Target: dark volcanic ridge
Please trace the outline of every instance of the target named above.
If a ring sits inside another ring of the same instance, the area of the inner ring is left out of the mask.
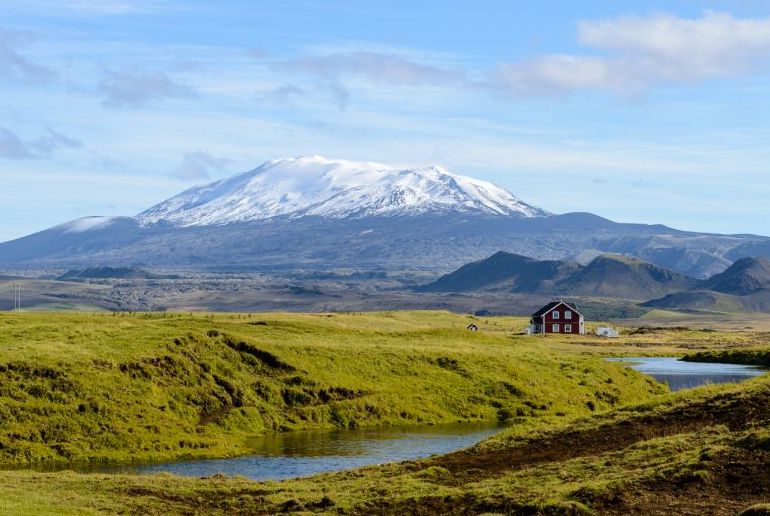
[[[498,252],[486,259],[464,265],[457,270],[417,289],[421,292],[466,293],[475,292],[533,294],[545,296],[611,298],[634,300],[648,300],[641,305],[645,307],[685,310],[730,312],[749,311],[770,312],[770,260],[763,258],[746,258],[738,260],[725,271],[705,280],[697,280],[668,269],[635,258],[616,255],[601,255],[585,266],[572,261],[543,261],[505,252]]]
[[[134,267],[90,267],[83,269],[72,269],[59,276],[57,279],[61,281],[71,281],[97,279],[122,279],[126,280],[147,279],[159,279],[169,277],[154,274],[142,269]]]
[[[645,300],[694,287],[699,281],[673,271],[635,258],[616,255],[600,255],[585,266],[571,261],[540,261],[509,253],[499,252],[486,259],[469,264],[419,289],[425,292],[449,292],[496,291],[563,296],[603,297]]]
[[[181,227],[163,223],[144,225],[129,217],[108,219],[87,229],[74,231],[66,224],[0,245],[0,265],[9,268],[81,269],[95,266],[155,268],[208,268],[239,267],[254,270],[325,270],[339,268],[375,271],[422,270],[437,273],[448,272],[470,261],[484,259],[499,250],[532,257],[537,260],[566,261],[575,256],[594,256],[609,253],[632,256],[691,277],[704,279],[723,271],[765,237],[702,235],[656,226],[617,223],[589,214],[571,214],[532,218],[451,213],[396,216],[382,216],[345,219],[317,217],[283,218],[210,226]]]
[[[701,286],[706,289],[733,295],[748,295],[770,288],[770,260],[763,257],[746,257],[738,260],[726,270],[704,282]]]

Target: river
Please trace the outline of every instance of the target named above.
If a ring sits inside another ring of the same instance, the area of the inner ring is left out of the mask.
[[[193,477],[209,476],[219,473],[230,475],[239,475],[256,480],[278,480],[327,472],[350,469],[363,466],[423,458],[438,454],[443,454],[472,445],[500,431],[504,426],[494,423],[459,423],[408,428],[387,428],[289,432],[271,434],[251,440],[252,453],[245,456],[225,459],[195,460],[163,463],[77,467],[72,465],[67,468],[83,472],[95,472],[141,474],[150,474],[164,472]]]
[[[765,374],[769,370],[758,366],[718,363],[685,362],[673,357],[621,357],[607,359],[608,361],[621,362],[627,362],[629,367],[644,374],[651,376],[661,383],[667,383],[671,392],[695,387],[703,384],[734,383]]]

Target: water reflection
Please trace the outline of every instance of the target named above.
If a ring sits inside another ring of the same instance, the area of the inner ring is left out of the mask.
[[[393,441],[412,443],[416,446],[422,446],[430,450],[444,442],[452,442],[457,439],[464,442],[476,435],[490,435],[501,427],[496,423],[467,423],[463,424],[436,425],[401,428],[385,428],[308,431],[277,433],[252,439],[248,442],[255,454],[268,457],[283,456],[289,457],[298,456],[340,456],[351,457],[365,455],[370,455],[380,449],[389,449],[394,445]]]
[[[734,364],[685,362],[673,357],[621,357],[607,359],[608,361],[625,362],[633,369],[653,377],[659,382],[667,383],[671,391],[676,391],[691,388],[705,384],[734,383],[762,375],[768,372],[767,369],[757,366]]]
[[[279,433],[253,439],[249,442],[255,452],[251,455],[229,459],[201,460],[154,464],[89,467],[88,471],[115,473],[146,474],[165,472],[186,476],[209,476],[218,473],[229,475],[238,475],[257,480],[273,479],[277,480],[326,472],[343,470],[369,465],[423,458],[436,454],[442,454],[470,446],[500,431],[504,427],[495,423],[468,423],[410,428],[393,428],[295,432]]]

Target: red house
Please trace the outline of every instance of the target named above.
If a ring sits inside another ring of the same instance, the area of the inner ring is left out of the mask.
[[[567,303],[563,301],[552,302],[542,308],[532,315],[529,330],[529,334],[585,334],[584,322],[584,318],[575,305]]]

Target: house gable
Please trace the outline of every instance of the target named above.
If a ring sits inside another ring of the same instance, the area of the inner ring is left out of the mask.
[[[548,304],[533,314],[531,319],[529,332],[533,334],[584,334],[584,318],[575,305],[561,301],[556,301]]]

